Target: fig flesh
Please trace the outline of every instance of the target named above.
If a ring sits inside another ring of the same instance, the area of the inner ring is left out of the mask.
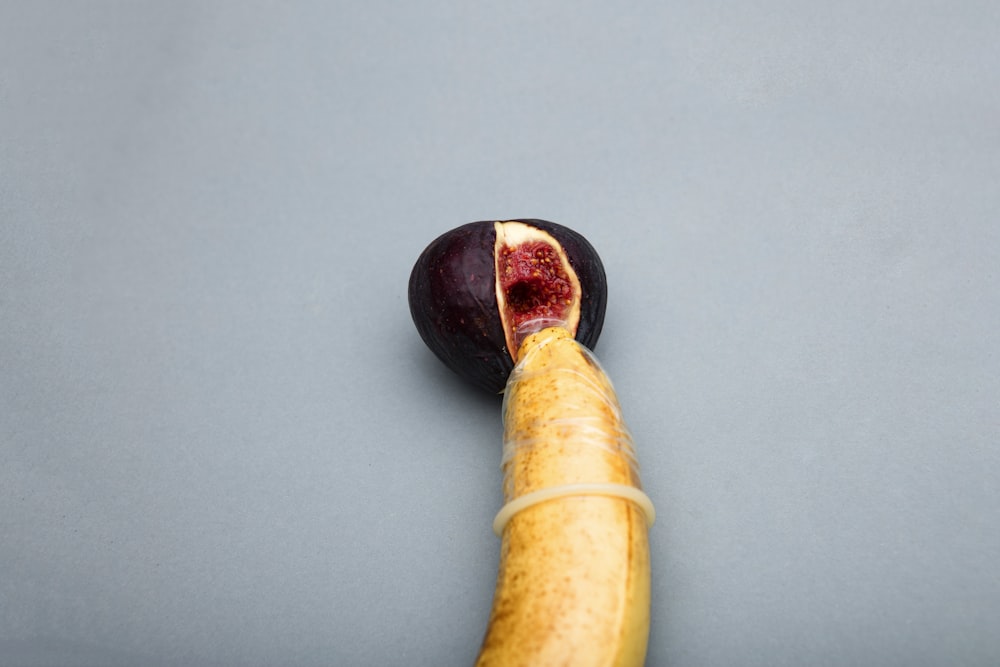
[[[545,326],[562,325],[584,345],[593,349],[601,332],[606,308],[607,289],[604,267],[594,248],[581,234],[556,223],[532,218],[503,221],[482,221],[465,224],[439,236],[421,253],[410,275],[408,297],[412,318],[423,340],[441,361],[463,378],[488,391],[501,392],[514,365],[521,338]]]

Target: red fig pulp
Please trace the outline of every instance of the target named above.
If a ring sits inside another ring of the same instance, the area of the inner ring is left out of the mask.
[[[515,362],[518,348],[523,336],[539,328],[541,323],[558,324],[575,333],[579,321],[581,283],[559,243],[548,233],[518,221],[495,223],[496,235],[495,254],[498,307],[509,352]]]

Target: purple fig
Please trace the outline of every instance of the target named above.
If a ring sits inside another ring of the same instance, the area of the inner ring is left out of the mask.
[[[568,329],[581,344],[593,349],[601,332],[606,308],[607,288],[604,267],[592,245],[581,234],[556,223],[533,219],[502,221],[482,221],[462,225],[436,238],[420,255],[410,275],[408,294],[410,312],[423,341],[446,365],[463,378],[491,392],[502,392],[515,362],[520,339],[533,322],[557,323]]]

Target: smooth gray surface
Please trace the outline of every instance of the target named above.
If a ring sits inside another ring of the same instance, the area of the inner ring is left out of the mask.
[[[598,354],[617,384],[660,518],[653,530],[655,596],[649,665],[1000,665],[1000,269],[1000,13],[995,2],[774,2],[745,3],[514,3],[6,2],[0,15],[0,665],[469,665],[476,652],[490,605],[499,546],[489,527],[499,503],[499,402],[461,387],[424,349],[410,323],[404,291],[411,264],[427,242],[452,226],[476,219],[539,216],[576,227],[599,248],[610,275],[610,307]]]

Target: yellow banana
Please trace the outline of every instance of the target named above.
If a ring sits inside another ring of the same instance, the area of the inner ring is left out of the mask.
[[[504,505],[493,528],[502,536],[500,564],[492,611],[476,667],[639,667],[644,663],[649,626],[650,582],[648,527],[653,518],[652,505],[641,489],[634,453],[612,385],[590,352],[576,342],[567,330],[557,325],[527,336],[519,347],[517,364],[508,382],[504,400]]]

